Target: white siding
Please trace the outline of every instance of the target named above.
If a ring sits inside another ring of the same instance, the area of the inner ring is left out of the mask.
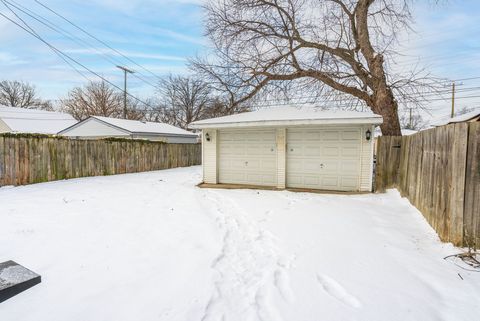
[[[285,189],[286,185],[286,128],[280,128],[276,130],[277,155],[277,188]]]
[[[362,129],[362,152],[361,159],[360,182],[360,191],[364,192],[368,192],[372,191],[372,186],[373,164],[373,134],[374,126],[364,126]],[[365,139],[365,134],[367,130],[370,130],[372,139],[368,140]]]
[[[211,129],[207,130],[204,130],[202,136],[202,159],[203,171],[204,183],[217,184],[217,130]],[[210,136],[210,142],[206,138],[207,134]]]
[[[169,137],[165,137],[167,142],[167,143],[171,143],[188,144],[196,144],[198,139],[195,135],[195,137],[183,137],[167,136]]]
[[[374,130],[374,126],[363,126],[362,129],[362,143],[361,160],[360,183],[360,191],[372,191],[372,186],[373,164],[373,144],[374,140],[373,136]],[[371,138],[368,142],[365,137],[367,129],[371,131]]]
[[[3,122],[0,118],[0,133],[10,132],[12,130],[4,123],[6,122]]]
[[[115,137],[129,137],[129,134],[113,127],[98,120],[94,118],[91,118],[81,124],[73,127],[61,133],[62,136],[89,138]]]

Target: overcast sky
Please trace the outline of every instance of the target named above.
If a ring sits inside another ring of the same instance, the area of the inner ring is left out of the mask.
[[[146,68],[148,72],[139,68],[110,50],[99,46],[99,51],[86,49],[84,44],[75,43],[24,14],[22,16],[40,35],[57,47],[116,84],[122,87],[122,75],[114,64],[127,65],[142,72],[142,80],[130,76],[130,86],[132,93],[144,97],[152,96],[156,79],[150,72],[160,76],[170,73],[188,73],[186,65],[187,59],[203,51],[206,41],[203,37],[201,0],[39,0]],[[480,0],[453,0],[443,1],[438,5],[432,0],[416,0],[413,7],[416,23],[413,27],[417,32],[408,36],[400,51],[405,55],[399,68],[410,68],[415,64],[425,65],[435,76],[456,79],[480,77]],[[0,79],[23,80],[35,84],[43,97],[53,99],[63,98],[70,88],[82,84],[87,81],[51,51],[47,46],[7,20],[0,15]],[[78,30],[32,0],[6,0],[31,10],[36,17],[44,18],[88,42],[93,42]],[[473,89],[480,86],[480,78],[459,82],[459,88],[473,88],[457,96],[479,96],[469,99],[458,99],[458,106],[480,106],[480,90]],[[449,102],[436,101],[432,106],[432,115],[436,116],[448,113]],[[116,54],[116,61],[109,61],[99,53]],[[0,12],[12,17],[12,13],[2,6]],[[88,79],[96,79],[90,73],[83,72]]]

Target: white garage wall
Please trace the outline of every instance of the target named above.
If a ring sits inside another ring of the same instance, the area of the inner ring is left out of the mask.
[[[360,151],[359,166],[360,168],[358,186],[359,191],[372,191],[373,150],[373,126],[367,125],[348,126],[347,127],[360,129]],[[202,139],[203,174],[205,183],[218,184],[218,129],[204,129]],[[286,178],[286,133],[289,128],[276,128],[277,164],[277,182],[276,187],[281,188],[285,188]],[[365,138],[365,133],[369,128],[372,133],[372,138],[369,142]],[[205,138],[208,132],[211,139],[208,143]]]
[[[0,118],[0,133],[10,132],[12,130],[4,123],[6,122],[3,122]]]
[[[128,137],[129,134],[114,127],[104,123],[94,118],[91,118],[83,123],[62,132],[62,136],[89,138],[105,137]]]
[[[213,129],[204,130],[202,136],[202,159],[203,171],[204,183],[213,184],[217,184],[217,130]],[[206,140],[207,133],[210,138],[210,142]]]
[[[372,186],[373,164],[373,158],[374,126],[363,126],[362,129],[362,136],[363,134],[362,141],[361,161],[360,184],[360,191],[372,191]],[[371,138],[368,142],[365,137],[366,130],[371,130]]]

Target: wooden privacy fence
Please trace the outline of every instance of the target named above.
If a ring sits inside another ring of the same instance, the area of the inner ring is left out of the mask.
[[[455,245],[476,247],[480,245],[480,122],[453,124],[423,131],[410,136],[396,137],[379,137],[377,144],[377,163],[375,179],[376,191],[382,192],[387,188],[395,188],[423,213],[430,224],[437,232],[442,240],[454,243]]]
[[[140,172],[188,166],[201,164],[201,146],[197,144],[168,144],[157,142],[130,140],[77,140],[36,135],[24,135],[0,134],[0,186],[9,185],[21,185],[73,178],[93,176]]]

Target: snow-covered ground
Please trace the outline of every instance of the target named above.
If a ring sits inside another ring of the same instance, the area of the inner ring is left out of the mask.
[[[442,244],[418,211],[394,190],[386,194],[348,196],[268,191],[199,189],[194,185],[200,181],[200,166],[146,173],[79,179],[26,186],[0,188],[0,261],[12,259],[42,275],[42,284],[0,304],[0,321],[83,321],[112,320],[233,321],[390,320],[477,320],[480,314],[480,273],[468,272],[442,258],[459,250],[448,244]]]

